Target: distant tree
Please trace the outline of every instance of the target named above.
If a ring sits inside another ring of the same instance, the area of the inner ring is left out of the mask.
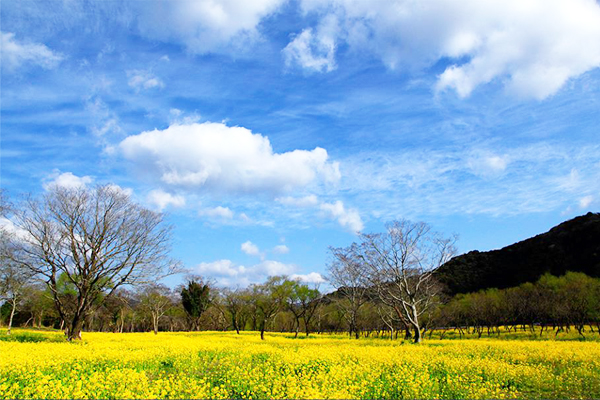
[[[127,194],[116,186],[106,185],[93,188],[68,189],[54,186],[40,199],[29,199],[18,214],[17,224],[25,233],[20,250],[21,257],[15,260],[46,281],[52,293],[56,308],[61,318],[66,324],[67,340],[80,339],[84,322],[100,299],[109,297],[123,285],[137,285],[155,281],[158,276],[164,276],[177,265],[168,255],[171,233],[170,227],[164,225],[162,215],[146,209],[132,202]],[[63,276],[74,289],[73,307],[63,302],[59,288],[59,276]]]
[[[328,275],[327,277],[332,286],[336,288],[341,298],[336,304],[340,307],[348,323],[348,332],[351,337],[354,332],[355,337],[359,339],[358,318],[361,307],[368,301],[368,297],[369,289],[368,272],[363,260],[360,256],[358,245],[354,243],[350,246],[345,248],[329,248],[332,258],[327,267]]]
[[[139,293],[139,299],[140,301],[139,308],[143,313],[151,318],[154,335],[158,333],[160,320],[168,310],[173,305],[170,296],[170,289],[164,285],[160,284],[150,284],[143,287],[142,288]]]
[[[288,310],[292,313],[295,321],[295,337],[298,336],[301,318],[304,321],[306,337],[309,335],[309,324],[319,304],[321,294],[317,288],[311,288],[308,284],[293,280],[286,279],[286,280],[283,284],[283,290],[285,294],[286,305]]]
[[[23,310],[30,314],[33,326],[41,327],[45,322],[48,323],[52,326],[58,318],[50,292],[44,284],[36,283],[37,284],[28,285],[26,290],[24,291]]]
[[[586,324],[595,320],[600,309],[600,300],[597,295],[599,291],[600,280],[588,276],[579,272],[567,272],[564,276],[558,277],[547,274],[542,276],[536,284],[543,295],[551,299],[551,314],[556,325],[563,326],[569,328],[572,324],[581,336],[584,336],[584,329]]]
[[[377,290],[378,296],[382,302],[399,311],[399,317],[408,322],[414,332],[414,341],[418,344],[422,339],[422,326],[420,322],[421,316],[428,311],[433,304],[440,290],[439,286],[433,278],[433,273],[456,254],[454,237],[446,238],[433,231],[429,225],[422,222],[415,223],[405,220],[386,223],[386,231],[382,233],[361,235],[362,243],[357,249],[359,262],[367,267],[369,280]]]
[[[258,285],[253,285],[250,287],[251,297],[251,301],[256,311],[256,315],[258,326],[260,332],[261,340],[264,340],[264,333],[268,324],[282,309],[285,305],[285,290],[283,284],[286,278],[279,276],[272,277],[269,277],[265,283]]]
[[[24,268],[17,260],[19,251],[18,245],[22,238],[18,238],[15,232],[2,223],[0,226],[0,300],[6,301],[10,306],[7,334],[10,335],[14,316],[17,309],[23,299],[25,289],[27,285],[31,281],[33,274],[28,268]],[[7,221],[6,218],[12,210],[12,206],[8,201],[4,191],[0,191],[0,216],[4,220],[1,222]]]
[[[240,330],[244,329],[244,320],[243,316],[245,309],[246,303],[243,291],[239,289],[237,290],[225,289],[223,292],[223,304],[229,315],[233,329],[235,330],[237,334],[240,334]]]
[[[198,330],[200,321],[202,315],[208,308],[210,304],[210,286],[202,281],[190,280],[188,283],[187,287],[182,288],[181,293],[181,299],[183,307],[187,314],[190,322],[190,330]]]
[[[10,335],[13,322],[13,319],[18,307],[22,304],[27,286],[31,279],[31,273],[15,263],[8,261],[4,261],[0,266],[0,300],[3,300],[10,304],[10,312],[7,329],[7,334]]]

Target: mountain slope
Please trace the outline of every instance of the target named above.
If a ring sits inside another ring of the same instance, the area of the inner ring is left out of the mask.
[[[498,250],[485,252],[473,251],[454,258],[441,267],[436,275],[448,288],[449,294],[472,292],[491,287],[504,288],[518,285],[524,282],[533,282],[545,273],[561,275],[568,271],[578,271],[594,277],[600,277],[600,213],[589,213],[560,224],[547,232]]]

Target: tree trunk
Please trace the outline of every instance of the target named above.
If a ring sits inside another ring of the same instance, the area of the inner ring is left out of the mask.
[[[299,329],[299,318],[296,318],[295,330],[295,334],[294,338],[297,338],[298,337]]]
[[[260,328],[261,340],[264,340],[264,334],[266,326],[266,321],[263,319],[260,323]]]
[[[73,319],[68,330],[68,335],[67,340],[70,341],[77,340],[81,340],[81,334],[83,326],[83,316],[76,314],[73,318]]]
[[[422,339],[422,334],[420,329],[418,325],[413,325],[414,337],[414,343],[421,343]]]
[[[16,298],[13,298],[11,312],[9,319],[9,322],[7,331],[7,335],[11,335],[11,330],[13,319],[16,309],[16,305],[17,303]]]
[[[153,330],[155,335],[157,335],[158,331],[158,317],[157,315],[153,315]]]

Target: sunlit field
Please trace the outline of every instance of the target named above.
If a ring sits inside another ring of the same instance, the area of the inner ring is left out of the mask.
[[[420,345],[380,338],[349,339],[339,335],[315,335],[302,339],[293,339],[290,334],[268,334],[263,342],[257,333],[245,332],[241,334],[214,332],[190,333],[124,333],[85,333],[81,343],[66,343],[61,332],[37,332],[16,329],[10,339],[0,330],[0,398],[321,398],[600,398],[600,345],[597,334],[588,334],[586,340],[577,340],[576,333],[560,333],[555,341],[553,333],[534,340],[527,340],[529,332],[517,333],[509,340],[502,334],[500,338],[427,340]]]

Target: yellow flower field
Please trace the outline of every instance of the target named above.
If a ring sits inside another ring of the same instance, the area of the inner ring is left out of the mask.
[[[241,334],[214,332],[190,333],[128,333],[124,334],[85,333],[82,343],[65,343],[60,332],[29,333],[37,342],[0,341],[0,398],[337,398],[600,398],[600,343],[591,341],[530,341],[486,339],[476,340],[429,340],[420,345],[381,339],[348,340],[345,336],[315,335],[305,339],[292,339],[289,334],[268,334],[262,343],[257,333],[245,332]],[[17,329],[16,335],[28,333]]]

